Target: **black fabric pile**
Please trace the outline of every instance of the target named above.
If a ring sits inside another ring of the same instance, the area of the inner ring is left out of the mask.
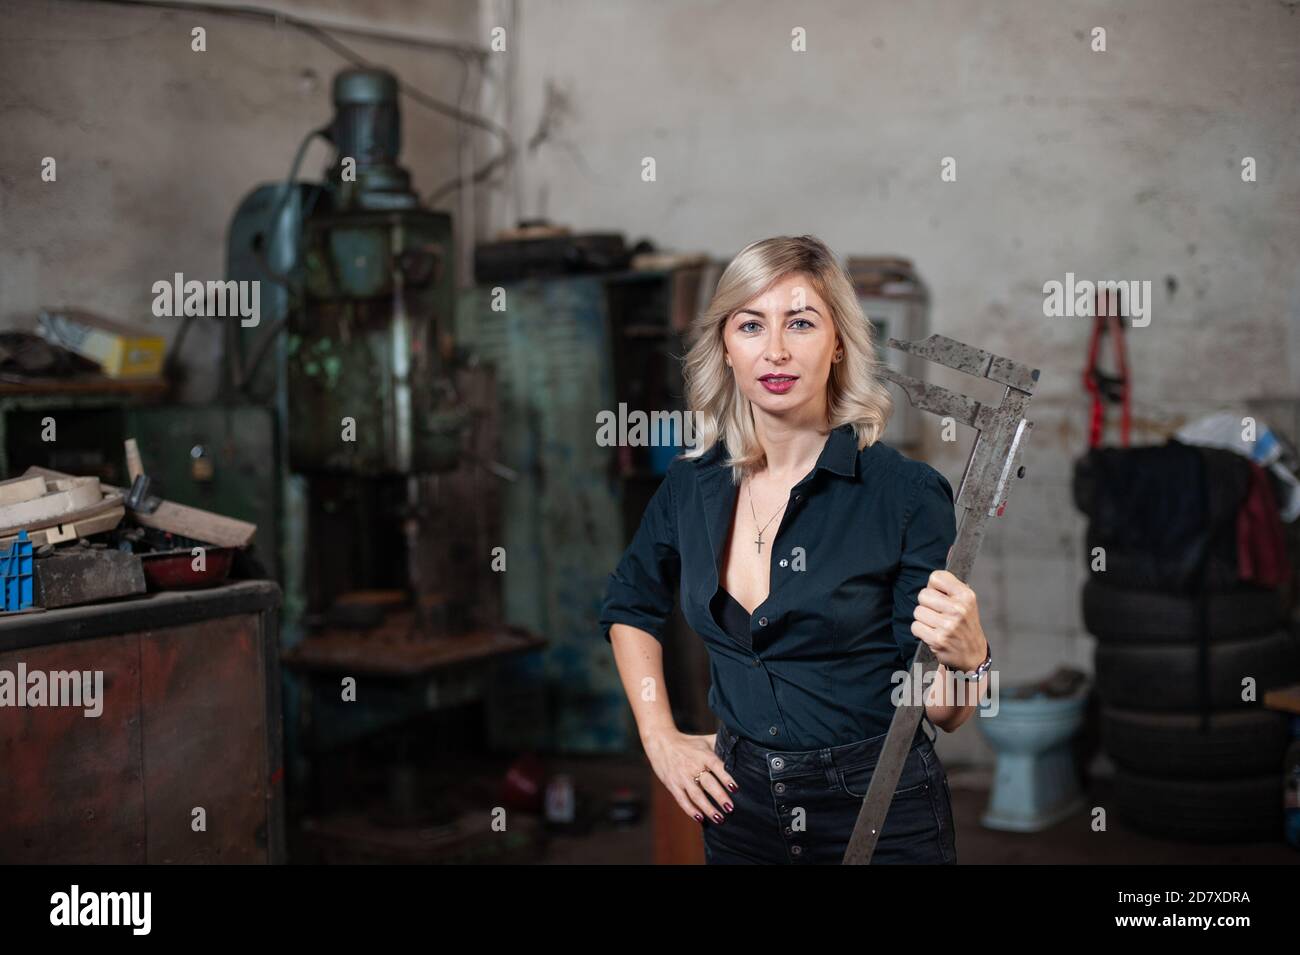
[[[1091,569],[1095,547],[1105,548],[1105,572],[1092,571],[1108,585],[1132,589],[1193,593],[1204,588],[1219,591],[1237,587],[1236,515],[1247,493],[1249,462],[1233,451],[1184,444],[1172,439],[1164,445],[1134,448],[1094,448],[1076,461],[1073,482],[1074,504],[1089,518],[1085,558]]]

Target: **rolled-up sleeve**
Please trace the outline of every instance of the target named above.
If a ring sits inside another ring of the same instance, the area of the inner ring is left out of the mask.
[[[905,520],[900,566],[893,588],[893,629],[905,666],[910,663],[920,641],[910,630],[920,591],[926,586],[931,572],[946,567],[948,551],[957,537],[954,498],[950,484],[944,476],[928,464],[918,461],[919,469],[908,514]]]
[[[608,643],[612,624],[624,624],[645,631],[662,643],[668,619],[672,615],[673,599],[681,571],[681,557],[677,548],[677,514],[672,494],[672,475],[668,474],[651,497],[641,518],[641,524],[608,580],[601,610],[601,632]]]
[[[662,642],[667,622],[672,612],[680,571],[676,513],[670,475],[665,476],[647,506],[638,529],[615,569],[608,577],[606,592],[600,615],[600,628],[606,641],[610,641],[610,627],[617,622],[646,631]]]

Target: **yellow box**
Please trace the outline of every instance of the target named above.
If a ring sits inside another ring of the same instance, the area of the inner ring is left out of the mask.
[[[145,333],[92,313],[76,311],[41,312],[40,326],[45,337],[52,342],[99,363],[104,374],[110,377],[127,379],[156,378],[161,376],[165,354],[165,339],[161,336]]]

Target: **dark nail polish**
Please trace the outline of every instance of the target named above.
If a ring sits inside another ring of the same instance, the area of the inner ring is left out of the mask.
[[[729,812],[733,811],[733,805],[730,803],[725,803],[723,807],[725,811]]]
[[[712,815],[716,822],[720,823],[723,822],[723,816],[717,812]]]
[[[696,813],[694,817],[698,822],[704,822],[702,814]]]

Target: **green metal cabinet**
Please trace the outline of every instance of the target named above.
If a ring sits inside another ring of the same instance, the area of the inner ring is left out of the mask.
[[[503,583],[506,621],[540,632],[550,643],[544,652],[502,663],[489,699],[489,732],[494,746],[534,745],[569,752],[621,751],[631,742],[630,714],[609,646],[596,626],[607,578],[625,546],[614,448],[596,446],[596,413],[617,408],[604,277],[586,276],[504,285],[504,309],[495,310],[492,288],[476,288],[463,293],[457,315],[457,342],[496,368],[500,403],[500,462],[519,474],[501,490],[507,567]]]

